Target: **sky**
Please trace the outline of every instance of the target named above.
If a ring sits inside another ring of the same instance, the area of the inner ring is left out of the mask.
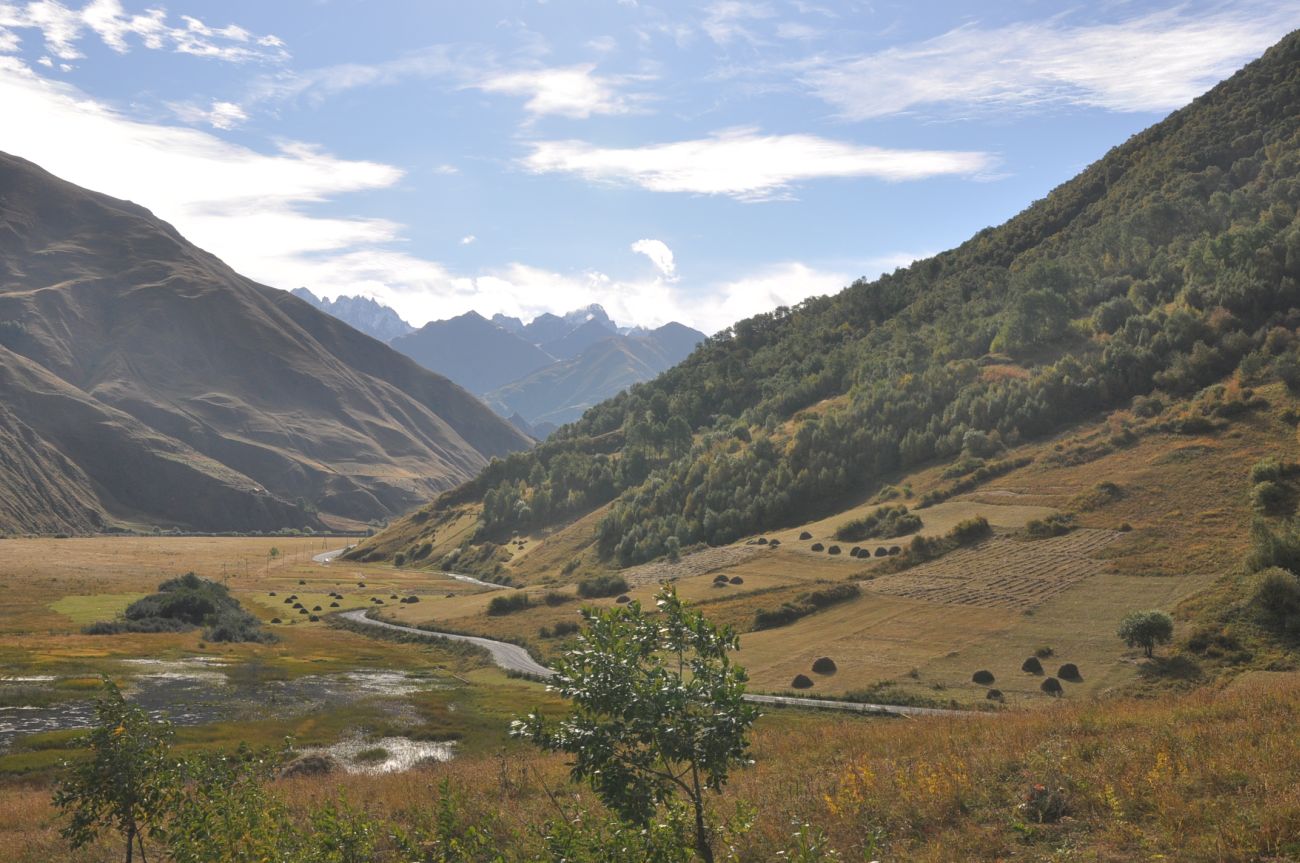
[[[676,3],[647,0],[293,0],[0,2],[0,148],[80,185],[143,205],[250,278],[285,290],[303,286],[322,296],[365,295],[391,306],[415,325],[473,310],[524,317],[601,303],[620,324],[658,325],[674,319],[713,333],[741,318],[838,289],[956,245],[975,232],[1008,219],[1129,137],[1186,104],[1300,26],[1300,5],[1291,0],[1227,2],[839,2],[771,0]]]

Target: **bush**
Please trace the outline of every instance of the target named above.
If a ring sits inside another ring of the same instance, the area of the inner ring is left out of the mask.
[[[959,545],[965,545],[978,542],[992,535],[992,529],[987,520],[984,516],[976,516],[960,522],[951,529],[948,535]]]
[[[842,524],[835,532],[835,539],[842,541],[859,541],[871,538],[891,538],[913,533],[923,527],[920,517],[909,512],[907,507],[902,505],[883,506],[860,518]]]
[[[521,591],[514,591],[507,594],[499,594],[493,597],[487,608],[487,614],[491,616],[502,616],[526,609],[531,606],[531,602],[527,594]]]
[[[837,665],[830,657],[819,657],[812,665],[812,671],[819,674],[834,674],[837,670]]]
[[[575,634],[580,630],[579,624],[571,621],[562,621],[555,624],[552,630],[555,637],[562,637]]]
[[[571,601],[572,597],[564,593],[556,591],[547,591],[543,597],[543,603],[549,607],[557,607]]]
[[[1300,636],[1300,579],[1290,571],[1275,567],[1260,573],[1257,579],[1249,604],[1256,615],[1265,625],[1274,630],[1290,636]]]
[[[1026,523],[1026,531],[1029,537],[1035,539],[1044,539],[1064,535],[1073,529],[1073,518],[1067,514],[1058,513],[1049,516],[1044,519],[1033,519]]]
[[[621,575],[613,574],[591,576],[583,579],[578,584],[577,591],[579,596],[585,598],[600,598],[618,595],[628,590],[628,585],[626,581]]]
[[[768,629],[788,624],[823,608],[853,599],[862,593],[856,584],[846,583],[802,594],[792,601],[772,610],[760,609],[755,612],[754,630]]]
[[[157,592],[130,604],[119,620],[95,623],[82,630],[88,635],[109,635],[129,632],[140,633],[181,632],[204,625],[204,640],[216,642],[267,642],[275,640],[275,636],[263,631],[259,620],[244,610],[223,585],[191,573],[161,582]],[[291,602],[297,597],[288,597],[285,602]]]
[[[394,555],[393,562],[395,566],[400,567],[406,563],[407,557],[404,552],[398,552]]]
[[[1287,486],[1277,480],[1262,480],[1253,486],[1251,492],[1251,501],[1252,507],[1261,512],[1269,514],[1276,514],[1290,501],[1291,493]]]
[[[972,676],[972,681],[977,684],[986,685],[992,684],[995,680],[994,674],[987,670],[978,670]]]

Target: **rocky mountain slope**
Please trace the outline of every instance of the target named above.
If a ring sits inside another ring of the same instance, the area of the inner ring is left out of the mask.
[[[207,530],[259,530],[365,522],[400,514],[419,500],[473,476],[491,458],[529,447],[529,440],[459,387],[287,293],[253,283],[189,242],[142,207],[74,186],[19,158],[0,154],[0,441],[0,531],[88,531],[123,523]]]

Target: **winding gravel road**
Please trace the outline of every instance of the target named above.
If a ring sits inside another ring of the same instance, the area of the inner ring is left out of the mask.
[[[523,647],[482,637],[437,632],[381,621],[366,617],[366,608],[343,613],[341,616],[355,623],[427,638],[437,638],[467,642],[486,649],[499,667],[543,679],[553,677],[556,672],[538,663]],[[745,700],[753,703],[811,709],[827,709],[872,714],[907,716],[960,716],[983,715],[967,711],[795,697],[754,694],[744,695]]]
[[[368,618],[364,609],[342,613],[341,617],[355,623],[417,636],[467,642],[483,648],[488,651],[497,665],[505,670],[522,673],[545,679],[555,675],[552,670],[536,662],[526,650],[520,646],[481,637],[449,633],[440,633]]]

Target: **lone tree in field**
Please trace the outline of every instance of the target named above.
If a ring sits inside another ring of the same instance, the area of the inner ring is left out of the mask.
[[[1164,611],[1147,611],[1131,612],[1121,622],[1117,634],[1130,647],[1143,647],[1146,656],[1151,659],[1155,645],[1169,643],[1173,636],[1173,619]]]
[[[53,801],[69,821],[60,831],[74,850],[92,842],[104,828],[115,830],[124,838],[126,863],[132,863],[134,852],[138,846],[141,860],[146,861],[144,837],[157,831],[164,806],[172,789],[176,768],[168,753],[172,727],[166,723],[154,723],[140,707],[126,702],[117,687],[106,679],[104,696],[96,703],[97,724],[86,737],[91,753],[90,759],[68,768],[69,772],[55,791]]]
[[[642,826],[650,824],[660,809],[684,797],[693,813],[695,851],[701,861],[715,860],[706,815],[706,793],[721,791],[732,766],[744,762],[749,730],[758,712],[742,700],[747,676],[727,655],[739,644],[730,627],[716,627],[699,612],[685,606],[671,587],[655,595],[658,613],[644,611],[639,601],[606,611],[584,610],[587,627],[558,665],[553,687],[572,703],[569,716],[551,723],[535,712],[514,724],[512,732],[546,749],[575,755],[571,773],[575,779],[588,781],[599,797],[625,821]]]

